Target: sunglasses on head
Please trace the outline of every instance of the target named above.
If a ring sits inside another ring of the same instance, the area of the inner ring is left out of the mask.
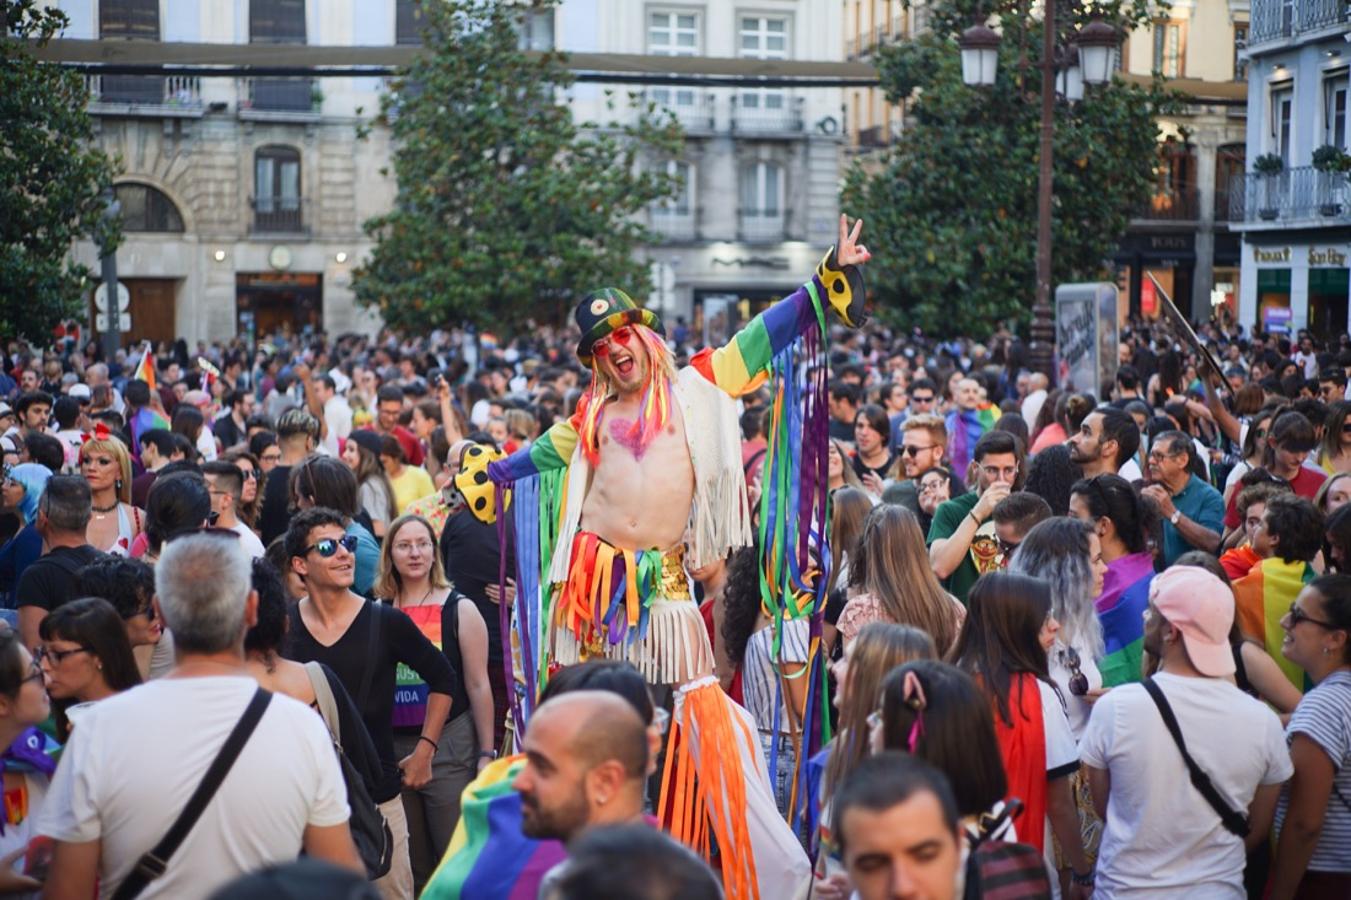
[[[311,551],[317,551],[322,558],[330,558],[335,555],[340,546],[350,554],[355,552],[358,542],[356,537],[352,535],[345,535],[339,539],[327,538],[318,541],[306,549],[307,554]]]
[[[1089,682],[1087,677],[1081,670],[1081,659],[1076,649],[1072,647],[1067,647],[1059,651],[1063,663],[1071,669],[1071,676],[1068,685],[1071,694],[1075,696],[1085,696],[1089,689]]]
[[[612,341],[628,346],[634,335],[633,329],[629,326],[622,326],[613,330],[607,337],[597,341],[593,345],[593,354],[598,357],[606,357],[610,354]]]

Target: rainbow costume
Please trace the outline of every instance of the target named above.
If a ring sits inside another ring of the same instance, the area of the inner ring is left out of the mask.
[[[695,482],[683,547],[622,548],[581,527],[581,513],[600,452],[598,437],[606,403],[600,370],[572,419],[555,424],[533,445],[501,460],[486,452],[468,455],[455,481],[472,513],[505,531],[508,508],[516,531],[517,598],[503,632],[510,682],[518,685],[512,712],[520,734],[552,666],[601,656],[631,661],[651,682],[675,687],[675,707],[659,802],[671,835],[707,855],[717,848],[728,898],[792,897],[810,876],[810,864],[776,805],[753,719],[724,694],[713,676],[713,653],[685,569],[706,566],[753,542],[735,398],[771,379],[774,401],[761,497],[762,599],[778,630],[785,618],[811,617],[809,712],[804,716],[802,768],[825,738],[825,717],[811,712],[824,703],[826,673],[820,639],[826,577],[817,560],[827,560],[827,495],[826,308],[832,306],[851,327],[862,323],[864,287],[857,268],[837,266],[833,248],[808,283],[749,322],[725,347],[701,351],[678,373],[659,364],[670,352],[651,341],[662,332],[660,320],[616,289],[598,291],[585,298],[575,314],[582,333],[577,356],[589,364],[596,341],[629,325],[648,348],[651,374],[642,394],[642,413],[625,441],[640,460],[647,436],[661,432],[675,408],[681,413]]]
[[[1318,574],[1304,561],[1287,562],[1275,557],[1262,560],[1243,577],[1233,582],[1236,605],[1236,619],[1244,635],[1260,642],[1290,682],[1303,692],[1311,687],[1304,672],[1282,654],[1281,648],[1285,633],[1280,623],[1304,586]]]
[[[1154,575],[1152,554],[1146,551],[1124,556],[1108,564],[1102,592],[1095,602],[1095,609],[1103,632],[1105,656],[1097,663],[1105,688],[1142,680],[1144,613],[1147,608],[1149,591]]]

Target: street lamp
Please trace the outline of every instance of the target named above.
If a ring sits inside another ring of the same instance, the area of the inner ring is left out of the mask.
[[[966,85],[988,87],[994,85],[996,78],[998,49],[1001,39],[997,33],[983,24],[977,24],[965,30],[959,39],[958,43],[961,53],[963,80]]]
[[[1070,102],[1076,103],[1084,98],[1084,79],[1077,52],[1073,48],[1062,57],[1057,82],[1057,92]]]
[[[1030,362],[1034,369],[1054,378],[1053,361],[1055,330],[1051,301],[1053,165],[1054,106],[1057,91],[1056,0],[1043,0],[1043,50],[1039,66],[1042,70],[1039,151],[1036,281],[1030,333]],[[1076,100],[1083,96],[1083,84],[1103,84],[1111,78],[1111,55],[1118,42],[1116,30],[1096,18],[1072,41],[1072,49],[1078,49],[1079,65],[1066,61],[1061,87],[1067,99]],[[969,86],[989,86],[995,83],[995,66],[999,37],[992,29],[980,23],[964,30],[958,42],[962,55],[963,81]]]

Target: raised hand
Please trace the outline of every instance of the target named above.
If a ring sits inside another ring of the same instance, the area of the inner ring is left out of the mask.
[[[839,265],[862,265],[870,259],[871,254],[864,245],[857,243],[863,224],[861,218],[855,221],[852,230],[848,227],[848,220],[846,214],[841,214],[839,225],[839,237],[836,249],[836,260]]]

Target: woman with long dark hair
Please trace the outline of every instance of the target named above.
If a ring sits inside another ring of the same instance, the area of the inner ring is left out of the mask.
[[[53,610],[39,625],[39,635],[42,642],[35,657],[42,667],[50,697],[58,702],[57,728],[59,737],[64,741],[78,716],[71,717],[77,707],[102,700],[140,684],[142,680],[122,618],[108,601],[94,597],[72,601]]]
[[[1053,615],[1050,585],[1041,579],[1009,572],[991,572],[980,577],[968,595],[968,618],[952,657],[956,665],[973,676],[993,707],[995,729],[1008,782],[1009,797],[1020,799],[1024,810],[1015,820],[1020,840],[1045,852],[1050,846],[1049,836],[1053,834],[1074,875],[1080,879],[1091,878],[1092,864],[1085,851],[1069,776],[1079,770],[1078,753],[1061,698],[1050,677],[1047,655],[1060,627]]]
[[[261,469],[259,461],[251,452],[243,449],[223,452],[218,459],[235,465],[241,471],[243,486],[240,497],[236,498],[236,514],[240,521],[250,528],[254,528],[261,505],[262,495],[262,486],[265,476]]]
[[[379,457],[381,445],[381,437],[370,431],[354,431],[343,444],[341,458],[353,472],[358,482],[358,496],[361,507],[369,517],[374,535],[379,538],[383,538],[392,520],[397,517],[393,496],[393,490]]]

